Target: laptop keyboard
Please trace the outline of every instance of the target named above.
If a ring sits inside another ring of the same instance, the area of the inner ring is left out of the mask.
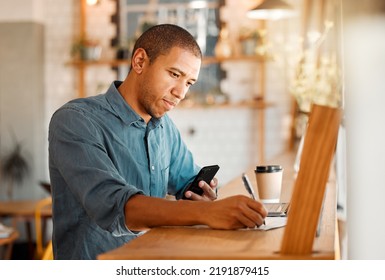
[[[289,208],[289,203],[264,203],[265,206],[268,211],[268,216],[274,216],[281,215],[279,216],[285,215],[287,214],[288,206]]]

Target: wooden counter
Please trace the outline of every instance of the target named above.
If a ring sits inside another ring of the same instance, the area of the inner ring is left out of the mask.
[[[327,185],[320,227],[320,235],[315,238],[312,254],[296,255],[280,254],[281,243],[286,227],[266,231],[250,230],[214,230],[203,226],[187,227],[162,227],[151,229],[143,235],[119,248],[100,255],[98,259],[106,260],[139,259],[210,259],[218,260],[229,259],[335,259],[339,257],[337,242],[338,236],[336,229],[336,187],[335,182],[332,178]],[[295,176],[293,168],[294,154],[286,154],[270,163],[281,164],[284,168],[283,188],[281,196],[281,201],[289,201],[291,194]],[[241,193],[247,195],[240,176],[219,190],[219,198]],[[255,185],[255,176],[251,168],[248,173],[251,182]]]
[[[36,208],[40,200],[11,200],[9,201],[0,201],[0,217],[25,218],[34,218]],[[47,207],[43,209],[42,210],[42,216],[47,217],[51,217],[52,215],[52,211],[51,207]]]

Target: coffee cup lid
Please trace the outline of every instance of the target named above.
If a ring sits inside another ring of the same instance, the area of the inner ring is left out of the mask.
[[[282,171],[282,169],[283,169],[281,165],[265,165],[261,166],[257,166],[255,170],[256,172],[263,173],[269,173]]]

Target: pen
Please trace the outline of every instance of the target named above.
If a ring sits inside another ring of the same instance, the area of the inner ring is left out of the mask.
[[[254,200],[256,200],[256,196],[253,188],[252,187],[248,177],[244,172],[242,175],[242,179],[245,187],[248,192]],[[266,225],[265,220],[263,221],[263,225]]]
[[[255,201],[256,199],[256,198],[255,194],[248,177],[244,172],[242,175],[242,179],[245,187],[248,192]]]

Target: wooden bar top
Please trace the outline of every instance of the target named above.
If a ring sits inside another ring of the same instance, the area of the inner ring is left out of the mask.
[[[169,259],[190,260],[213,259],[211,260],[248,259],[333,259],[338,258],[338,250],[336,250],[336,199],[335,182],[330,179],[327,186],[320,227],[320,235],[315,238],[312,254],[305,255],[294,255],[280,254],[280,249],[285,227],[264,231],[250,229],[234,230],[216,230],[203,226],[177,227],[161,227],[152,229],[136,239],[114,250],[99,255],[98,259],[105,260],[121,260],[125,259],[144,260],[154,260]],[[294,154],[287,154],[270,163],[281,164],[285,168],[281,201],[289,201],[294,181],[294,172],[293,168]],[[247,194],[242,183],[241,175],[219,190],[219,199],[234,194]],[[255,176],[252,169],[247,172],[254,186]]]
[[[23,217],[27,218],[34,217],[35,211],[38,204],[40,200],[10,200],[8,201],[0,201],[0,216]],[[51,207],[46,207],[42,209],[42,216],[47,217],[51,217],[52,215],[52,211]]]

